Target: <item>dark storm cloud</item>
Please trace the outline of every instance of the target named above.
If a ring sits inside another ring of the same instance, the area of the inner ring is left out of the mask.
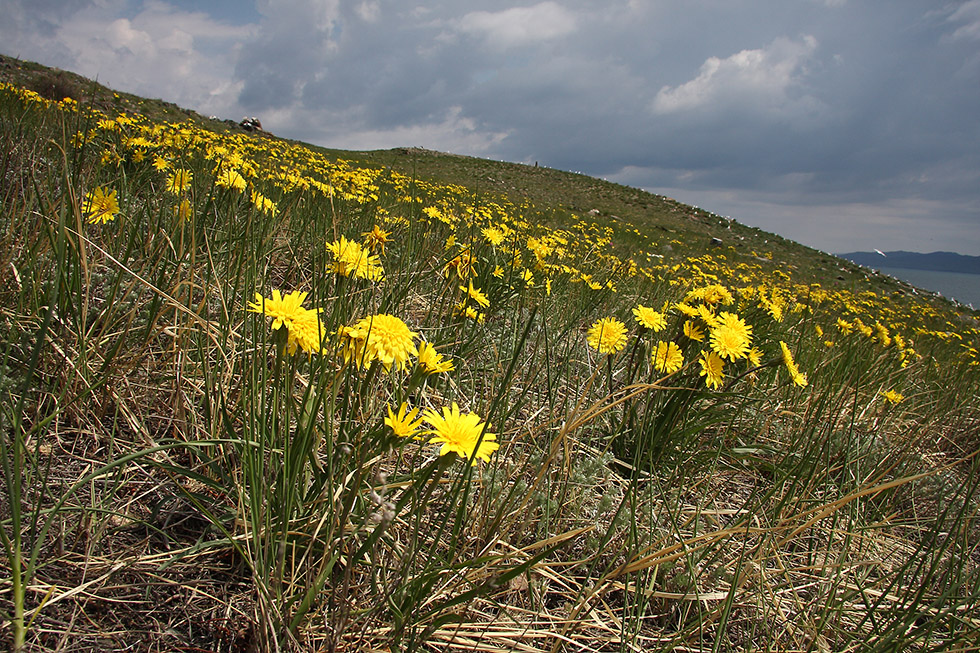
[[[696,2],[552,0],[494,3],[466,0],[408,3],[392,0],[263,0],[243,11],[226,2],[205,4],[105,0],[85,6],[46,0],[41,5],[4,1],[21,33],[0,26],[0,35],[31,59],[31,43],[42,43],[37,52],[65,52],[91,68],[96,61],[119,70],[119,78],[101,77],[118,86],[139,67],[160,71],[156,95],[178,100],[195,96],[214,113],[259,115],[274,133],[336,147],[363,149],[413,145],[581,171],[664,193],[825,248],[833,248],[841,229],[867,249],[883,239],[909,234],[905,249],[915,249],[917,237],[944,238],[944,247],[980,255],[980,0],[927,4],[912,0],[873,4],[844,0],[760,1],[700,0]],[[185,76],[166,72],[165,61],[183,61]]]

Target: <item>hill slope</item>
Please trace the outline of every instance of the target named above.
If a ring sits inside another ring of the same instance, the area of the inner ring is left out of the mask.
[[[368,151],[349,151],[309,145],[314,150],[355,164],[388,168],[407,176],[466,187],[474,193],[505,197],[517,205],[526,201],[549,209],[539,217],[554,226],[567,227],[582,218],[617,227],[617,244],[623,252],[643,251],[651,256],[675,260],[720,250],[741,261],[778,261],[778,267],[802,283],[817,281],[833,285],[847,284],[864,279],[865,274],[842,260],[778,236],[656,194],[576,173],[414,148]],[[214,131],[246,134],[235,121],[210,119],[162,100],[152,100],[114,91],[79,75],[0,55],[0,80],[22,85],[54,101],[67,96],[103,110],[136,112],[154,120],[175,121],[188,120]],[[271,133],[250,133],[257,138],[276,138]]]
[[[972,314],[846,263],[661,197],[577,175],[423,151],[337,152],[247,131],[27,64],[3,62],[54,100],[18,85],[0,83],[0,643],[15,650],[421,651],[828,650],[965,650],[977,642],[980,596],[980,320]],[[66,87],[78,90],[78,101],[58,98]]]

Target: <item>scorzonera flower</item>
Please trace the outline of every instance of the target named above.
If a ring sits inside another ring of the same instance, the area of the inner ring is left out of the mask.
[[[671,374],[679,370],[683,365],[683,355],[677,344],[672,341],[669,342],[659,341],[655,350],[652,356],[652,363],[656,369],[662,373]]]
[[[327,244],[326,248],[331,253],[333,260],[328,266],[328,270],[344,276],[367,279],[371,281],[379,281],[383,279],[384,273],[382,265],[378,256],[372,254],[358,242],[349,240],[342,235],[339,240]]]
[[[291,355],[299,348],[311,354],[320,352],[323,333],[319,314],[321,309],[308,310],[302,306],[308,293],[295,290],[283,297],[278,289],[273,289],[272,297],[266,298],[256,292],[256,300],[248,305],[248,311],[274,318],[272,325],[274,331],[284,326],[288,329],[287,348]]]
[[[642,326],[651,330],[656,333],[665,329],[667,325],[666,319],[662,313],[657,311],[652,308],[639,305],[632,310],[632,311],[638,323]]]
[[[395,316],[387,314],[379,314],[363,318],[353,327],[359,335],[364,338],[364,360],[357,363],[364,364],[374,360],[379,360],[389,372],[393,365],[399,369],[405,369],[409,356],[417,356],[418,352],[413,340],[419,335],[410,330],[403,320]]]
[[[779,341],[785,366],[795,384],[800,387],[806,387],[808,383],[806,376],[800,372],[786,343],[782,341]]]
[[[391,428],[394,434],[399,437],[415,437],[423,423],[423,418],[416,419],[420,409],[417,407],[409,411],[405,402],[402,402],[399,407],[396,413],[392,411],[391,406],[387,407],[387,416],[384,420],[384,424]]]
[[[454,369],[452,360],[444,360],[442,355],[429,343],[423,341],[418,347],[418,362],[423,371],[429,375],[448,372]]]
[[[489,463],[489,456],[500,447],[495,434],[486,430],[488,427],[476,413],[461,413],[457,403],[453,402],[450,407],[443,407],[441,414],[431,410],[426,412],[424,419],[432,428],[425,433],[432,435],[429,444],[441,444],[440,455],[454,453],[467,460],[472,459],[471,465],[475,465],[479,459]]]
[[[588,344],[600,353],[607,354],[613,354],[623,349],[627,341],[627,328],[623,323],[614,317],[606,317],[595,322],[587,332]]]
[[[705,376],[705,382],[708,387],[715,389],[720,387],[724,378],[724,360],[712,351],[702,351],[700,362],[702,369],[699,376]]]
[[[87,214],[89,223],[94,224],[99,222],[106,223],[113,220],[119,211],[119,207],[116,197],[116,191],[112,190],[107,193],[101,186],[87,193],[83,208],[84,213]]]

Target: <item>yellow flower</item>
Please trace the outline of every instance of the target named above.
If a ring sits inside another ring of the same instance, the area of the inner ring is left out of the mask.
[[[495,227],[487,227],[482,230],[482,234],[489,244],[495,246],[499,246],[505,240],[505,235],[503,231]]]
[[[442,407],[442,415],[432,410],[426,412],[424,419],[432,428],[425,433],[434,436],[429,440],[430,444],[442,444],[439,455],[454,453],[468,460],[472,459],[472,465],[476,465],[478,460],[489,462],[490,455],[499,448],[495,434],[487,431],[488,425],[483,422],[476,413],[461,413],[455,401],[450,407]]]
[[[348,276],[376,281],[383,279],[384,273],[382,265],[377,255],[372,255],[358,243],[343,236],[338,240],[327,244],[326,247],[333,257],[332,263],[328,265],[328,270],[343,276]]]
[[[359,330],[353,327],[346,326],[342,326],[338,328],[336,336],[339,349],[345,364],[349,364],[352,360],[359,367],[365,364],[365,348],[366,334],[362,334]]]
[[[659,332],[665,329],[667,325],[666,319],[663,314],[651,308],[640,305],[632,309],[634,315],[637,322],[644,327],[650,329],[654,332]]]
[[[480,289],[475,288],[470,280],[468,287],[460,286],[460,290],[467,293],[467,296],[481,306],[488,307],[490,303],[488,298],[486,296]]]
[[[717,317],[712,310],[705,305],[700,305],[697,307],[698,317],[710,328],[717,326]]]
[[[732,361],[747,357],[751,343],[751,332],[752,328],[736,315],[729,312],[722,312],[715,320],[715,327],[711,330],[710,341],[712,349],[722,357]]]
[[[726,326],[720,326],[711,330],[710,341],[711,349],[722,358],[732,361],[747,357],[749,350],[749,344],[742,334],[736,330]]]
[[[106,223],[113,220],[118,213],[119,209],[115,189],[107,193],[102,187],[98,187],[93,191],[87,193],[84,204],[83,211],[87,214],[89,223],[94,224],[99,222]]]
[[[675,303],[673,308],[677,310],[689,318],[693,318],[698,316],[698,310],[686,303]]]
[[[424,341],[419,345],[417,359],[425,374],[434,374],[452,371],[454,367],[451,360],[444,360],[442,354],[438,353],[434,347],[429,343]]]
[[[192,208],[188,199],[184,198],[180,203],[180,204],[174,207],[174,214],[182,221],[189,219],[192,214]]]
[[[892,389],[880,393],[886,403],[897,404],[904,400],[903,395],[896,391]]]
[[[248,311],[274,318],[272,325],[273,331],[285,326],[288,332],[287,345],[289,353],[293,355],[298,347],[309,353],[320,353],[323,333],[319,315],[321,309],[309,310],[301,306],[308,293],[295,290],[283,297],[278,289],[273,289],[272,297],[266,298],[259,293],[255,295],[256,301],[249,304]]]
[[[683,332],[686,337],[692,340],[703,342],[705,337],[705,336],[702,330],[690,320],[686,320],[683,326]]]
[[[455,271],[459,279],[467,279],[471,276],[476,274],[474,267],[475,259],[468,249],[462,252],[446,263],[443,269],[443,274],[448,277],[451,271]]]
[[[173,194],[179,194],[189,187],[193,178],[193,173],[185,169],[177,169],[168,177],[166,187],[168,191]]]
[[[652,363],[656,369],[662,373],[671,374],[679,370],[683,365],[683,355],[679,347],[673,341],[669,342],[659,341],[655,351],[652,356]]]
[[[365,246],[374,254],[384,255],[385,244],[389,241],[391,233],[382,229],[378,225],[374,225],[371,231],[361,233],[365,238]]]
[[[790,374],[794,384],[800,387],[806,387],[808,384],[805,374],[801,373],[793,359],[792,354],[785,342],[779,341],[782,352],[783,360],[787,370]]]
[[[165,159],[157,155],[154,159],[153,166],[156,170],[161,171],[165,170],[169,168],[171,164]]]
[[[292,321],[288,326],[287,350],[290,355],[294,354],[298,348],[310,354],[315,353],[320,353],[322,349],[322,341],[324,333],[319,313],[322,309],[309,310],[303,309]]]
[[[702,351],[700,362],[702,369],[699,375],[706,377],[705,382],[707,386],[713,389],[720,387],[724,378],[724,361],[714,351]]]
[[[402,402],[399,407],[397,413],[393,412],[390,406],[387,409],[387,416],[384,420],[384,424],[390,427],[395,435],[399,437],[415,437],[420,440],[416,435],[423,423],[423,418],[416,419],[418,415],[419,411],[418,407],[408,411],[406,402]]]
[[[226,169],[220,173],[216,179],[215,184],[219,187],[236,190],[240,192],[244,191],[246,187],[246,180],[241,174],[234,170]]]
[[[251,194],[251,199],[252,203],[258,210],[267,215],[274,216],[278,211],[277,205],[272,200],[255,190],[253,190]]]
[[[405,369],[409,356],[417,356],[418,352],[413,340],[419,335],[409,330],[405,322],[395,316],[387,314],[379,314],[363,318],[354,327],[365,339],[365,346],[364,364],[375,359],[380,361],[384,366],[386,370],[390,371],[393,365],[400,369]]]
[[[611,354],[620,351],[625,347],[627,340],[627,327],[615,317],[607,317],[596,321],[588,331],[588,344],[600,353]]]

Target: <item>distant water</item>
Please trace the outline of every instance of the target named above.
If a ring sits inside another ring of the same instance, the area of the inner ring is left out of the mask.
[[[954,272],[947,272],[899,268],[875,267],[882,273],[905,281],[923,289],[939,292],[945,297],[954,299],[964,304],[969,304],[980,310],[980,275]]]

